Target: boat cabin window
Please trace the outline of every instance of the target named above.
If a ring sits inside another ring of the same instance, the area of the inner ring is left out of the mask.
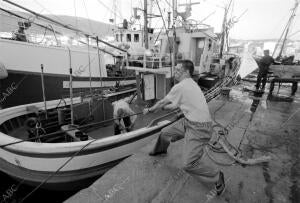
[[[119,41],[119,34],[116,34],[116,41]]]
[[[124,41],[123,40],[123,34],[120,34],[120,42]]]
[[[139,34],[134,34],[134,42],[139,42]]]
[[[127,42],[131,42],[131,34],[127,34]]]

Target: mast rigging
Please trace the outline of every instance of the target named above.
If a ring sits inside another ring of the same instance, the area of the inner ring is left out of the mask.
[[[295,0],[295,4],[293,8],[289,19],[285,27],[283,32],[280,37],[275,47],[273,52],[272,57],[274,57],[276,51],[283,36],[284,35],[283,41],[278,55],[277,58],[281,58],[282,54],[287,38],[288,34],[290,30],[290,27],[292,23],[295,16],[296,16],[296,12],[299,5],[299,1],[297,0]]]

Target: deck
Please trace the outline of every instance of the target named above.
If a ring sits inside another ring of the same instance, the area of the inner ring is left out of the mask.
[[[218,167],[224,171],[227,184],[226,192],[221,197],[216,197],[210,194],[212,185],[199,181],[180,169],[183,144],[182,140],[171,145],[166,156],[149,157],[148,153],[153,145],[153,142],[119,164],[104,175],[89,187],[80,191],[65,202],[108,202],[121,203],[126,202],[130,203],[151,202],[186,202],[190,203],[207,202],[299,202],[300,174],[299,147],[300,143],[299,136],[300,127],[299,123],[300,117],[300,95],[298,91],[293,98],[293,102],[278,99],[272,100],[267,99],[268,89],[261,99],[251,95],[251,92],[243,92],[244,87],[253,88],[254,83],[246,83],[236,87],[231,91],[229,100],[218,98],[209,103],[211,113],[215,120],[230,129],[227,139],[236,147],[240,148],[245,157],[253,158],[268,154],[273,158],[267,163],[250,166],[241,165],[235,162],[224,153],[210,153],[218,163]],[[290,95],[290,88],[282,88],[281,95],[272,95],[279,98]]]

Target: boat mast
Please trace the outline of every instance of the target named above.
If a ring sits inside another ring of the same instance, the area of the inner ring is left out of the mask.
[[[171,73],[171,78],[173,78],[173,72],[175,67],[176,51],[175,53],[176,45],[176,32],[175,23],[177,16],[177,0],[173,0],[172,4],[173,14],[173,23],[172,27],[173,33],[173,43],[172,43],[173,45],[172,50],[173,48],[172,57],[172,62],[171,60],[172,64],[171,71],[170,75]],[[174,83],[174,80],[173,81]]]
[[[147,0],[144,0],[144,41],[145,49],[148,49],[149,48],[148,39],[148,20],[147,5]]]
[[[284,47],[286,42],[290,27],[295,16],[296,16],[296,12],[299,5],[299,1],[297,0],[295,0],[295,4],[293,9],[292,10],[291,15],[285,28],[280,38],[277,43],[273,53],[272,56],[274,56],[275,52],[276,51],[280,41],[284,33],[284,35],[283,41],[278,55],[278,58],[281,58]]]
[[[113,10],[115,11],[114,14],[114,25],[116,28],[117,24],[116,20],[117,18],[116,14],[117,10],[117,4],[116,0],[113,0]]]
[[[72,64],[71,51],[69,47],[66,48],[68,48],[69,58],[69,80],[70,96],[70,100],[71,116],[71,125],[74,125],[74,113],[73,98],[73,78],[72,74],[73,74],[72,68]]]
[[[226,37],[227,17],[227,15],[232,2],[232,0],[231,0],[229,4],[226,6],[225,6],[224,10],[224,14],[222,26],[221,39],[220,49],[219,58],[222,58],[223,56],[224,46],[227,35]]]
[[[41,78],[42,88],[43,100],[44,104],[45,112],[46,119],[48,119],[47,106],[45,90],[44,74],[44,68],[42,63],[41,66]]]

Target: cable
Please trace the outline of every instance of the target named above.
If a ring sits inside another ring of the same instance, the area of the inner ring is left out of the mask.
[[[92,33],[94,33],[93,28],[90,21],[91,21],[88,14],[86,5],[85,0],[83,0],[83,2],[85,10],[87,16],[90,29]]]
[[[292,112],[292,116],[291,114],[288,119],[281,124],[280,127],[283,127],[285,124],[286,126],[286,124],[291,118],[295,116],[295,114],[299,112],[300,110],[300,108],[298,108],[293,114]]]
[[[37,0],[34,0],[35,3],[39,5],[42,9],[47,11],[47,12],[53,16],[58,20],[62,22],[65,22],[63,20],[56,15],[55,15],[49,10],[44,7],[41,3],[37,2]],[[38,12],[41,13],[43,12]]]
[[[113,121],[117,119],[121,119],[125,117],[127,117],[125,116],[121,117],[120,117],[109,119],[102,121],[88,124],[80,126],[76,129],[82,129],[99,125],[105,123]],[[38,138],[36,137],[32,137],[34,138],[31,138],[14,142],[2,145],[0,145],[0,148],[4,148],[11,145],[22,143],[24,142],[34,140]],[[39,137],[40,138],[44,138],[55,135],[65,132],[71,131],[74,129],[68,129],[70,130],[62,131],[58,131],[51,133],[46,134]],[[143,114],[143,112],[139,112],[134,114],[128,115],[127,116],[130,116],[131,116]]]
[[[163,21],[164,28],[165,28],[168,40],[169,46],[170,56],[172,51],[171,47],[171,43],[169,35],[169,32],[166,26],[165,20],[164,20],[162,12],[158,2],[158,0],[156,0],[157,5],[159,9],[161,17]],[[175,51],[174,49],[173,51]]]
[[[232,80],[232,77],[227,77],[220,85],[219,83],[219,87],[213,87],[214,90],[210,91],[208,91],[210,92],[205,94],[206,99],[208,102],[220,93],[220,89],[224,86],[229,84]],[[113,121],[117,119],[121,119],[127,116],[122,116],[124,117],[120,117],[109,119],[102,121],[88,124],[80,126],[76,129],[85,129],[83,128],[91,127],[105,123]],[[34,138],[31,138],[14,142],[8,143],[9,144],[0,145],[0,148],[4,148],[8,146],[32,140],[37,139],[37,137],[32,137]],[[62,131],[58,131],[44,135],[43,135],[38,138],[43,138],[59,134],[65,132],[71,131],[74,129],[68,129],[70,130]],[[128,115],[131,116],[143,114],[143,112],[139,112],[134,114]],[[24,78],[20,81],[22,82],[26,77],[25,75]],[[232,74],[237,73],[234,70]],[[21,82],[17,83],[20,84],[20,83]],[[230,81],[228,80],[231,79]]]
[[[172,5],[166,0],[163,1],[167,4],[168,4],[169,8],[171,8],[172,10]]]
[[[41,187],[55,175],[65,166],[76,156],[84,149],[91,144],[97,140],[91,140],[93,141],[89,142],[81,148],[81,149],[76,152],[63,164],[53,173],[50,175],[42,182],[37,186],[29,193],[20,201],[22,203],[23,202],[37,190]]]
[[[76,8],[76,0],[73,0],[74,11],[75,13],[76,23],[76,27],[78,30],[78,20]]]
[[[45,28],[42,40],[40,42],[36,42],[37,44],[41,44],[44,40],[46,35],[47,29]]]
[[[121,19],[123,19],[122,15],[119,15],[119,12],[118,15],[116,11],[114,11],[102,2],[99,0],[96,1],[105,7],[105,8],[109,10],[114,14],[115,14]]]

